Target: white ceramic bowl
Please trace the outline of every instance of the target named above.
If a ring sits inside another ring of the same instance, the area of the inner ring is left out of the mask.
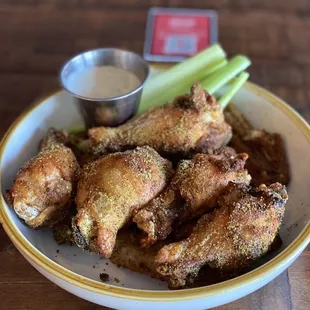
[[[231,280],[210,286],[169,292],[165,283],[150,278],[115,266],[98,256],[85,253],[76,247],[60,246],[54,242],[50,229],[35,231],[23,225],[1,197],[0,213],[5,230],[20,252],[39,272],[64,289],[78,296],[101,305],[119,309],[178,309],[204,309],[224,304],[244,296],[263,286],[277,276],[294,261],[310,241],[310,193],[309,189],[310,179],[308,168],[310,164],[310,128],[300,116],[278,98],[251,83],[247,83],[234,98],[233,103],[240,109],[256,128],[264,128],[272,132],[278,132],[285,137],[291,168],[292,179],[289,188],[289,200],[283,224],[280,233],[284,242],[282,247],[277,253],[273,253],[259,261],[253,271]],[[70,96],[64,92],[59,92],[38,102],[21,115],[10,128],[2,141],[0,158],[1,176],[1,188],[3,193],[10,187],[16,173],[23,163],[38,151],[39,142],[49,127],[63,128],[81,124],[81,118]],[[107,273],[120,280],[119,284],[113,280],[108,284],[100,282],[99,275],[105,268]]]

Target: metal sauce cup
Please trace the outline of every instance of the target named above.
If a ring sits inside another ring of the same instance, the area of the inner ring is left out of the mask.
[[[124,122],[135,114],[139,106],[143,87],[149,74],[149,67],[147,62],[139,55],[129,51],[112,48],[102,48],[84,52],[70,59],[62,68],[60,74],[60,80],[63,88],[73,95],[78,106],[83,116],[87,128],[98,126],[116,126]],[[99,67],[104,65],[115,66],[131,72],[137,76],[141,82],[138,87],[129,93],[120,96],[108,98],[97,98],[83,97],[77,92],[73,92],[68,85],[68,77],[76,72],[84,70],[91,67]]]

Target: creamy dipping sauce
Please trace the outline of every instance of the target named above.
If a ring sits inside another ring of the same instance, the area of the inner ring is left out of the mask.
[[[82,71],[75,72],[70,75],[68,79],[68,89],[74,93],[81,96],[99,99],[115,97],[123,95],[129,93],[138,87],[141,83],[137,76],[130,72],[123,69],[112,66],[102,66],[98,67],[94,67],[88,68]]]

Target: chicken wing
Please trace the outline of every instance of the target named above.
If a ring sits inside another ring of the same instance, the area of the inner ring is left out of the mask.
[[[156,270],[157,266],[155,262],[155,258],[159,249],[172,241],[170,240],[165,240],[159,242],[150,248],[141,248],[139,244],[139,238],[137,238],[137,234],[130,229],[125,229],[118,232],[114,250],[110,258],[112,263],[127,269],[147,275],[160,280],[165,281],[165,277]],[[188,287],[196,287],[209,285],[227,280],[237,275],[234,273],[225,273],[216,269],[213,269],[205,265],[200,271],[195,283],[190,283]]]
[[[190,95],[184,95],[176,98],[172,104],[154,108],[130,121],[116,128],[106,127],[93,128],[88,131],[92,147],[94,152],[117,151],[130,148],[137,146],[149,145],[162,154],[178,154],[187,155],[193,152],[207,152],[225,146],[229,141],[231,137],[231,128],[224,120],[224,116],[221,106],[216,102],[215,98],[201,89],[200,85],[196,84],[191,88]]]
[[[115,247],[111,256],[110,261],[114,264],[118,265],[136,272],[142,273],[158,279],[163,279],[161,275],[156,270],[155,257],[159,249],[168,243],[164,241],[148,249],[141,248],[139,244],[139,239],[136,233],[131,231],[130,229],[125,229],[118,232]]]
[[[287,185],[290,180],[290,175],[288,159],[284,139],[280,134],[274,133],[270,133],[264,130],[255,130],[240,112],[232,105],[230,105],[225,111],[225,118],[232,127],[234,132],[231,142],[231,146],[239,152],[245,152],[249,155],[249,159],[246,164],[246,168],[247,168],[252,177],[252,184],[256,186],[263,183],[267,185],[277,182]]]
[[[106,257],[110,257],[114,247],[117,231],[126,224],[131,217],[133,210],[143,206],[157,195],[167,184],[172,172],[171,163],[167,160],[163,158],[153,149],[146,146],[122,153],[116,153],[110,154],[85,166],[82,171],[78,186],[76,201],[78,210],[78,214],[73,221],[75,241],[79,246],[93,250],[98,248],[100,253]]]
[[[175,175],[169,186],[156,198],[135,213],[133,220],[137,225],[145,234],[141,241],[142,246],[149,246],[158,240],[164,240],[172,230],[173,226],[182,222],[185,222],[204,213],[212,208],[216,207],[218,199],[230,181],[241,183],[249,184],[251,177],[244,168],[245,163],[247,158],[247,154],[237,154],[230,148],[225,148],[218,154],[197,154],[190,160],[182,160],[179,164]]]
[[[224,271],[233,271],[247,266],[267,252],[279,229],[284,214],[285,204],[288,198],[285,187],[277,182],[269,186],[261,185],[257,188],[250,188],[243,184],[236,184],[230,183],[225,194],[219,201],[219,208],[212,212],[201,217],[191,235],[183,241],[164,246],[158,253],[155,260],[158,265],[157,270],[169,283],[171,288],[181,288],[196,278],[201,267],[207,264],[211,267]]]
[[[63,219],[67,212],[72,194],[75,189],[79,167],[76,159],[72,151],[64,145],[66,138],[64,133],[50,128],[47,136],[42,142],[39,154],[26,163],[19,171],[17,175],[11,190],[7,194],[7,199],[10,205],[12,206],[19,217],[24,220],[27,225],[33,228],[38,228],[44,226],[52,226]]]

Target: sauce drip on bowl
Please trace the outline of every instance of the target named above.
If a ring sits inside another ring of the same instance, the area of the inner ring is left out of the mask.
[[[98,67],[92,67],[81,71],[75,72],[70,75],[68,79],[68,89],[74,93],[81,96],[86,97],[100,99],[116,97],[124,95],[129,93],[137,88],[141,83],[137,76],[130,72],[123,69],[112,66],[102,66]]]

